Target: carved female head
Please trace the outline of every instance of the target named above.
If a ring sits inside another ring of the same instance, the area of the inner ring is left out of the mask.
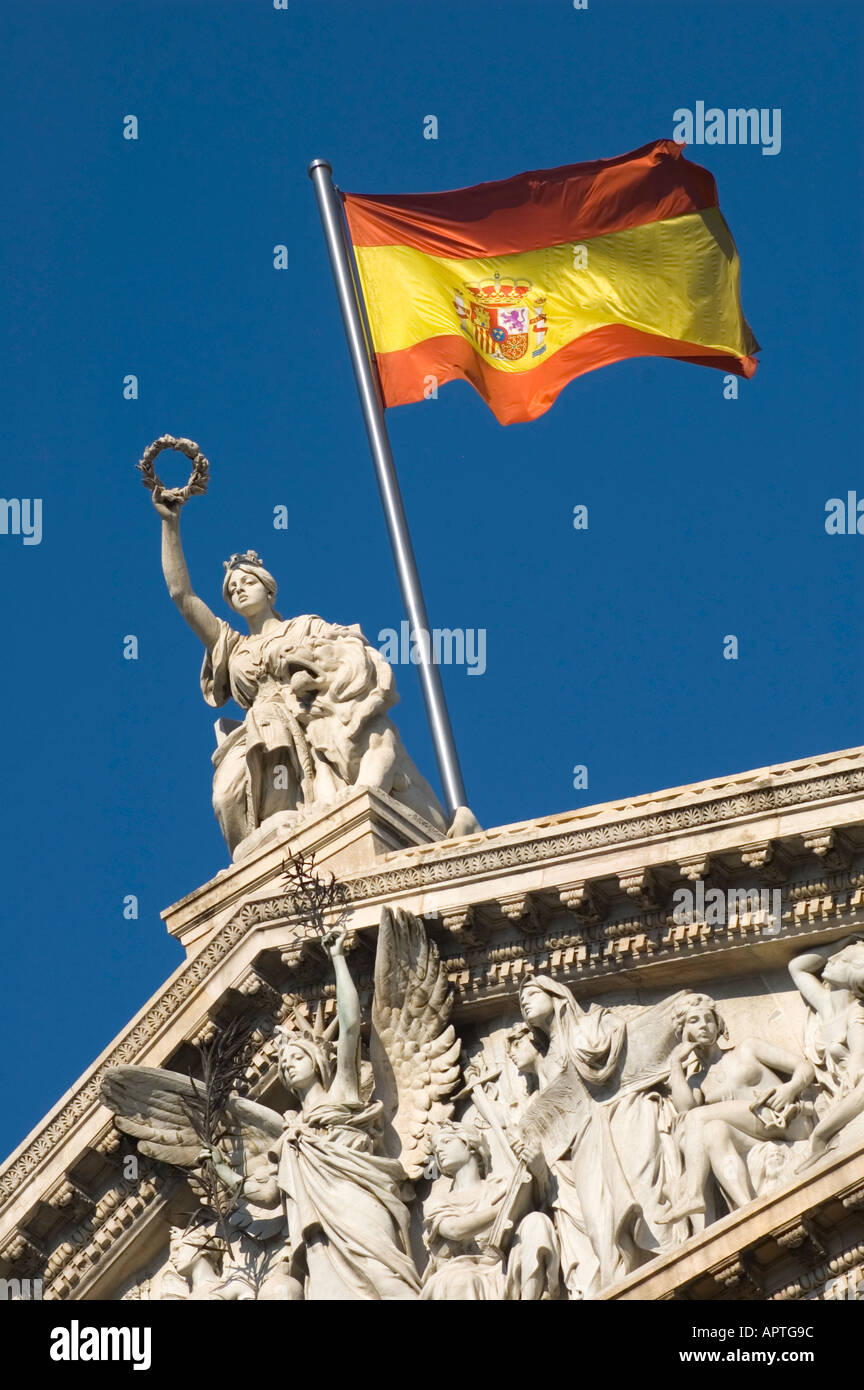
[[[864,942],[855,941],[828,958],[822,972],[822,981],[830,986],[849,989],[858,997],[864,997]]]
[[[673,1013],[673,1025],[677,1038],[682,1042],[691,1042],[698,1047],[710,1047],[720,1039],[728,1039],[728,1028],[713,999],[705,994],[687,992],[679,1002]]]
[[[190,1277],[197,1262],[206,1260],[212,1273],[216,1272],[215,1266],[224,1252],[224,1244],[206,1227],[174,1227],[170,1228],[170,1259],[177,1273],[186,1278]]]
[[[225,575],[223,585],[223,596],[230,607],[248,619],[265,612],[273,610],[277,588],[275,579],[264,567],[256,552],[250,550],[244,554],[234,554],[224,563]]]
[[[554,1056],[561,1063],[572,1061],[585,1079],[600,1084],[608,1080],[619,1064],[626,1037],[626,1024],[613,1013],[596,1003],[585,1007],[579,1004],[567,986],[548,976],[538,975],[525,979],[520,988],[520,1007],[523,1019],[543,1040],[547,1062]]]
[[[554,1019],[555,1013],[554,999],[538,978],[530,977],[522,983],[519,993],[520,1010],[524,1021],[531,1027],[535,1027],[547,1033]]]
[[[306,1036],[298,1030],[277,1029],[278,1047],[277,1051],[279,1074],[284,1084],[293,1094],[303,1094],[315,1080],[319,1080],[325,1089],[329,1089],[333,1074],[331,1045],[327,1040]]]
[[[489,1149],[484,1136],[470,1125],[446,1121],[437,1130],[433,1143],[433,1152],[439,1169],[442,1174],[452,1177],[467,1165],[474,1156],[480,1178],[487,1176],[490,1165]]]

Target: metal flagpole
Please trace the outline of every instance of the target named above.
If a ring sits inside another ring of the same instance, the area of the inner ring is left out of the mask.
[[[322,158],[311,161],[308,172],[314,186],[371,451],[402,596],[414,640],[420,654],[419,676],[447,808],[452,817],[458,807],[468,804],[439,670],[434,663],[428,618],[385,421],[381,391],[364,324],[360,296],[353,269],[342,205],[332,179],[332,166]]]

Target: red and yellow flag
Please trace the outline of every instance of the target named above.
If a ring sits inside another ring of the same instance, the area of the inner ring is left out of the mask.
[[[683,145],[663,139],[624,156],[530,173],[457,191],[380,197],[343,194],[386,406],[415,402],[429,394],[430,377],[438,384],[461,377],[472,383],[502,424],[531,420],[546,412],[568,381],[585,372],[625,358],[644,355],[670,357],[749,377],[755,372],[758,346],[740,308],[738,253],[718,206],[715,180],[707,170],[683,158]]]

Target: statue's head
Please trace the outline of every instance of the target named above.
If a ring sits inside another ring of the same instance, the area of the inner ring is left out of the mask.
[[[333,1048],[330,1040],[305,1034],[299,1030],[278,1028],[276,1032],[278,1040],[277,1051],[279,1074],[286,1087],[295,1094],[303,1094],[316,1079],[328,1090],[333,1076]]]
[[[433,1140],[433,1152],[440,1172],[447,1176],[453,1177],[475,1156],[481,1178],[487,1176],[490,1168],[490,1158],[487,1142],[482,1133],[471,1125],[446,1121],[438,1129]]]
[[[523,1019],[508,1030],[504,1040],[506,1053],[517,1069],[521,1074],[533,1072],[536,1066],[539,1053],[533,1029],[529,1023]]]
[[[673,1025],[676,1036],[681,1042],[691,1042],[697,1047],[711,1046],[720,1039],[728,1039],[728,1028],[713,999],[705,994],[687,992],[676,1006],[673,1015]]]
[[[531,1027],[535,1027],[547,1032],[555,1014],[555,999],[537,977],[529,977],[520,985],[519,1002],[523,1020]]]
[[[218,1260],[224,1249],[223,1243],[207,1227],[194,1225],[185,1227],[170,1227],[170,1258],[177,1272],[183,1277],[189,1277],[195,1264],[202,1258],[210,1259],[211,1264]]]
[[[849,989],[859,997],[864,997],[864,942],[855,941],[828,958],[822,972],[822,980],[831,986]]]
[[[264,567],[256,552],[248,551],[243,554],[234,554],[224,564],[225,574],[222,592],[228,605],[247,619],[273,609],[277,588],[275,579]]]

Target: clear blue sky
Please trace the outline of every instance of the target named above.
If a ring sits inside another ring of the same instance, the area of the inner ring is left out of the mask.
[[[861,702],[864,538],[825,535],[825,500],[864,486],[860,462],[861,308],[861,5],[853,3],[682,3],[546,0],[517,3],[366,3],[181,0],[3,2],[5,180],[1,251],[7,272],[10,331],[3,348],[3,496],[43,498],[43,543],[0,535],[6,699],[2,748],[4,1153],[13,1148],[180,961],[157,913],[224,867],[227,857],[209,805],[213,715],[198,693],[199,648],[163,591],[157,520],[133,467],[144,446],[163,431],[195,437],[212,461],[211,493],[188,506],[184,528],[193,581],[219,612],[222,558],[254,546],[280,580],[279,609],[361,624],[372,640],[402,614],[306,165],[323,154],[348,191],[428,191],[619,153],[671,133],[676,107],[781,107],[782,151],[707,145],[688,154],[711,169],[742,258],[744,310],[763,348],[761,369],[735,402],[723,401],[721,373],[644,358],[579,378],[539,422],[502,428],[465,383],[392,413],[390,426],[433,624],[487,629],[488,671],[480,679],[453,668],[443,673],[471,800],[486,827],[864,742]],[[417,762],[435,775],[415,671],[400,669],[399,726]],[[572,531],[574,504],[589,505],[589,532]],[[722,659],[723,635],[739,636],[739,661]],[[572,790],[573,764],[588,765],[588,791]],[[275,244],[289,246],[291,269],[273,270]],[[123,897],[139,895],[140,919],[123,920]],[[139,637],[140,660],[123,660],[124,635]],[[124,115],[138,116],[138,142],[122,139]],[[125,374],[138,375],[139,400],[122,399]],[[277,504],[289,506],[289,531],[271,526]],[[425,115],[438,116],[439,140],[423,139]]]

